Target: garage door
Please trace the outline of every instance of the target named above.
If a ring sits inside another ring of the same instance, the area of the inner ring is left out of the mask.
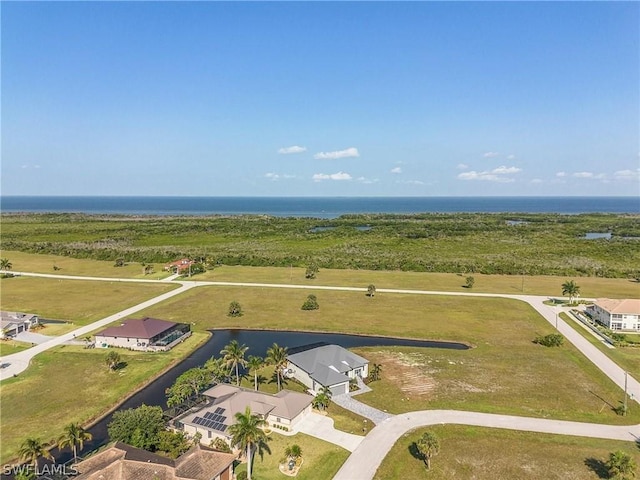
[[[346,383],[335,385],[329,388],[333,396],[348,393],[348,382],[344,382]]]

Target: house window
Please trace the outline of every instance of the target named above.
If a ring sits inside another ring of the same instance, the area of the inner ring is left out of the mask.
[[[208,434],[208,438],[211,439],[212,437],[212,432],[208,430],[207,432]]]

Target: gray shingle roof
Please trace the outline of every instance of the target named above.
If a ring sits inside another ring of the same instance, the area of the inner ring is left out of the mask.
[[[344,373],[368,364],[367,360],[338,345],[327,345],[290,355],[286,359],[308,373],[317,382],[325,386],[330,386],[350,380]]]

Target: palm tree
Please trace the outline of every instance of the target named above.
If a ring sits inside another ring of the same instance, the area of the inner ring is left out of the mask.
[[[635,461],[628,453],[621,451],[618,451],[610,453],[608,462],[606,463],[609,473],[609,477],[618,480],[630,480],[636,477],[635,472],[637,466]]]
[[[264,361],[262,357],[256,356],[249,356],[247,364],[249,371],[253,371],[254,375],[254,387],[257,392],[258,389],[258,371],[264,366]]]
[[[287,362],[287,347],[281,347],[274,343],[267,351],[266,359],[268,363],[274,365],[275,370],[277,378],[278,391],[282,390],[281,389],[281,379],[282,369],[286,366]]]
[[[313,407],[321,410],[325,410],[329,407],[332,394],[331,390],[327,387],[322,387],[319,391],[314,398],[312,402]]]
[[[579,296],[580,288],[573,280],[569,280],[562,284],[562,292],[563,296],[568,294],[569,298],[569,303],[572,304],[574,297]]]
[[[269,439],[261,428],[268,425],[266,421],[258,416],[251,413],[250,407],[247,406],[244,414],[239,412],[235,414],[235,423],[229,427],[228,431],[231,435],[233,445],[237,445],[242,451],[246,449],[247,467],[247,474],[248,480],[251,480],[251,473],[252,449],[255,445],[259,448],[265,448],[268,450],[266,443]]]
[[[120,363],[121,359],[121,358],[118,352],[117,352],[113,350],[108,353],[108,354],[105,360],[105,362],[111,372],[117,369]]]
[[[427,469],[430,469],[430,463],[431,457],[436,456],[439,451],[439,441],[435,434],[429,432],[425,432],[416,444],[417,449],[423,457],[427,467]]]
[[[7,270],[7,271],[12,269],[12,263],[7,258],[4,258],[0,259],[0,270]]]
[[[294,461],[294,462],[298,460],[302,455],[302,451],[299,445],[295,444],[291,446],[287,446],[284,453],[286,458],[287,458]]]
[[[59,449],[61,449],[69,445],[72,449],[75,464],[77,461],[78,446],[81,451],[84,446],[84,442],[92,439],[92,434],[85,430],[83,427],[76,423],[71,423],[64,428],[64,433],[58,440],[57,445]]]
[[[380,375],[382,370],[382,366],[383,365],[374,363],[370,373],[369,375],[372,382],[380,379]]]
[[[227,373],[224,360],[220,358],[211,357],[210,359],[206,361],[204,367],[209,373],[213,382],[216,383],[222,382],[228,376]]]
[[[51,454],[38,438],[29,437],[22,443],[18,452],[21,460],[31,462],[37,471],[38,461],[39,457],[43,457],[50,460],[55,460]]]
[[[223,355],[223,360],[226,367],[228,367],[230,372],[235,370],[237,385],[238,387],[240,385],[239,366],[245,367],[248,363],[245,359],[245,354],[248,349],[247,345],[240,345],[237,340],[233,340],[221,350],[220,354]]]

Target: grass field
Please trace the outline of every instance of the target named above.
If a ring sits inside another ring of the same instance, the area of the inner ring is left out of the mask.
[[[31,277],[15,277],[0,280],[0,298],[3,310],[35,313],[44,318],[68,321],[77,326],[82,326],[142,302],[178,287],[178,285],[97,281],[61,280]],[[40,333],[49,334],[45,329]]]
[[[197,332],[188,340],[178,345],[168,352],[150,354],[139,352],[133,352],[122,349],[118,350],[127,367],[111,373],[105,365],[106,350],[67,346],[58,347],[35,357],[30,368],[17,377],[2,382],[2,407],[0,411],[1,437],[0,463],[5,463],[15,457],[21,442],[27,437],[35,436],[46,442],[52,441],[62,433],[64,426],[72,422],[86,424],[120,402],[130,393],[185,356],[209,336],[204,333]]]
[[[11,262],[13,271],[79,276],[86,276],[116,278],[156,279],[166,278],[171,273],[163,271],[164,264],[157,263],[152,264],[154,273],[145,275],[143,264],[136,262],[131,262],[122,267],[115,267],[113,261],[107,261],[88,259],[79,259],[58,255],[24,253],[26,252],[2,250],[2,258],[8,258]]]
[[[324,480],[332,478],[349,455],[348,451],[330,443],[299,433],[294,436],[285,436],[274,432],[270,435],[268,444],[271,454],[265,452],[262,458],[257,454],[254,458],[252,479],[257,480],[281,480],[287,477],[279,471],[279,464],[284,455],[285,448],[295,444],[299,445],[302,451],[303,463],[295,479],[300,480]],[[236,474],[242,471],[246,471],[246,464],[242,464],[236,470]]]
[[[0,355],[4,356],[19,352],[24,350],[32,346],[29,344],[8,339],[0,340]]]
[[[554,332],[553,328],[526,303],[505,299],[390,294],[369,298],[358,292],[337,292],[315,291],[321,309],[303,312],[300,308],[308,292],[268,288],[201,287],[146,310],[144,314],[177,321],[194,320],[196,329],[221,328],[265,328],[291,330],[326,331],[459,341],[475,345],[470,351],[454,351],[431,349],[417,351],[398,349],[390,351],[363,350],[364,356],[372,362],[383,364],[383,380],[374,384],[374,392],[360,396],[361,400],[380,408],[395,412],[433,408],[449,408],[608,423],[630,423],[640,419],[640,412],[632,411],[628,417],[618,417],[605,402],[615,405],[621,398],[621,391],[571,345],[550,349],[531,343],[536,336]],[[401,363],[417,363],[416,368],[432,378],[435,386],[427,395],[408,396],[402,393],[401,379],[389,380],[386,374]],[[244,316],[235,319],[227,316],[228,305],[234,299],[243,306]]]
[[[400,438],[385,458],[374,478],[378,480],[422,479],[437,480],[465,479],[484,480],[594,480],[609,478],[604,466],[611,451],[622,450],[632,455],[640,464],[640,450],[631,442],[604,440],[464,426],[445,425],[413,431]],[[423,462],[413,456],[411,446],[427,430],[435,433],[440,441],[440,453],[432,459],[432,468],[427,472]]]

